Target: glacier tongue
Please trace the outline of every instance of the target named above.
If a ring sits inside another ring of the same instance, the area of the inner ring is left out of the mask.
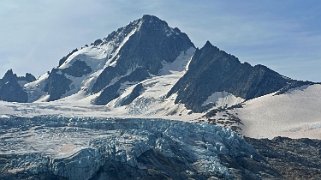
[[[245,140],[230,130],[213,125],[181,122],[158,119],[114,119],[92,118],[70,118],[55,116],[39,116],[34,118],[12,117],[0,118],[0,174],[0,178],[51,178],[86,179],[113,178],[120,179],[134,177],[155,177],[206,178],[212,177],[231,178],[238,174],[241,178],[243,173],[249,171],[248,167],[242,167],[242,161],[248,161],[262,163],[255,151]],[[238,170],[231,168],[233,163],[240,163]],[[257,176],[254,171],[252,176]]]

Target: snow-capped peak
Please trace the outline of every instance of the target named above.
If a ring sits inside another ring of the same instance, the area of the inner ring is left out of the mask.
[[[129,74],[139,67],[148,74],[158,75],[162,68],[167,70],[165,71],[178,70],[174,65],[179,65],[183,66],[189,59],[184,59],[180,58],[179,62],[174,62],[181,53],[188,52],[188,57],[193,52],[194,46],[185,33],[182,33],[179,29],[169,27],[165,21],[161,20],[155,16],[145,15],[143,17],[132,22],[127,25],[116,30],[104,38],[95,40],[94,43],[75,49],[59,61],[59,66],[55,68],[46,76],[42,76],[41,85],[36,82],[24,85],[27,90],[31,100],[52,101],[76,94],[81,94],[86,96],[92,94],[96,94],[99,96],[100,91],[113,84]],[[137,82],[134,76],[131,81]]]

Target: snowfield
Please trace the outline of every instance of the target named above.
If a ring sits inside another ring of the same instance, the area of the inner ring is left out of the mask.
[[[184,105],[178,104],[174,105],[174,99],[169,100],[165,101],[161,104],[156,104],[159,102],[153,98],[149,98],[145,101],[151,100],[155,100],[152,102],[148,102],[140,101],[143,99],[138,99],[136,104],[127,107],[123,106],[114,108],[102,105],[97,105],[85,104],[77,103],[77,101],[68,103],[59,101],[49,102],[21,103],[15,103],[0,101],[0,116],[5,116],[30,117],[52,115],[58,116],[73,117],[89,117],[122,118],[158,118],[171,119],[185,121],[191,121],[195,120],[199,118],[204,114],[200,113],[195,113],[189,114]],[[184,115],[180,114],[184,112]]]
[[[52,102],[15,103],[0,101],[0,117],[7,117],[15,116],[20,117],[31,117],[49,115],[71,117],[93,117],[116,118],[157,118],[193,122],[197,122],[204,119],[206,112],[202,113],[192,113],[182,104],[175,104],[175,94],[168,98],[165,97],[168,91],[183,74],[181,71],[166,75],[153,77],[142,82],[143,86],[148,88],[130,104],[125,106],[118,106],[117,103],[119,101],[131,92],[135,85],[130,85],[124,89],[124,93],[120,97],[115,99],[106,105],[93,105],[89,102],[96,96],[94,95],[86,97],[80,93]],[[227,118],[231,114],[240,119],[242,124],[239,125],[242,135],[255,138],[272,138],[278,136],[284,136],[292,138],[304,138],[321,139],[321,85],[312,85],[293,89],[283,94],[276,95],[273,93],[241,103],[243,107],[229,110],[217,113],[215,117],[219,119]],[[230,106],[243,101],[243,99],[234,97],[226,93],[215,93],[204,103],[210,103],[215,102],[223,107]],[[214,109],[220,106],[213,106]],[[79,98],[81,96],[86,98]]]
[[[283,94],[278,95],[270,94],[245,102],[242,108],[236,109],[233,113],[237,113],[244,125],[242,128],[242,134],[246,136],[257,138],[272,138],[278,136],[284,136],[292,138],[304,138],[321,139],[321,85],[317,85],[305,86],[293,89]]]

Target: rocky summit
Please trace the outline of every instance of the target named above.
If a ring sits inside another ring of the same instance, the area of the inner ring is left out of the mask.
[[[23,89],[24,84],[36,80],[36,78],[32,75],[28,73],[24,76],[19,77],[15,74],[14,74],[12,70],[8,70],[2,79],[0,79],[0,100],[12,102],[27,102],[28,100],[28,96],[26,92]]]

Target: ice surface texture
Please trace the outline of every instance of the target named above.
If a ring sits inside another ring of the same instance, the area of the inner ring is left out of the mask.
[[[94,179],[106,178],[129,179],[142,177],[147,178],[167,178],[184,179],[189,177],[200,178],[219,177],[223,178],[244,177],[259,177],[259,171],[267,170],[259,155],[255,151],[245,140],[232,131],[213,125],[181,122],[158,119],[116,119],[82,118],[68,118],[56,116],[39,116],[34,118],[6,117],[0,118],[0,174],[0,178],[16,178],[20,179],[33,178],[41,178]],[[255,164],[260,164],[256,168],[248,167],[245,162],[251,162]],[[274,172],[265,172],[271,176]]]

